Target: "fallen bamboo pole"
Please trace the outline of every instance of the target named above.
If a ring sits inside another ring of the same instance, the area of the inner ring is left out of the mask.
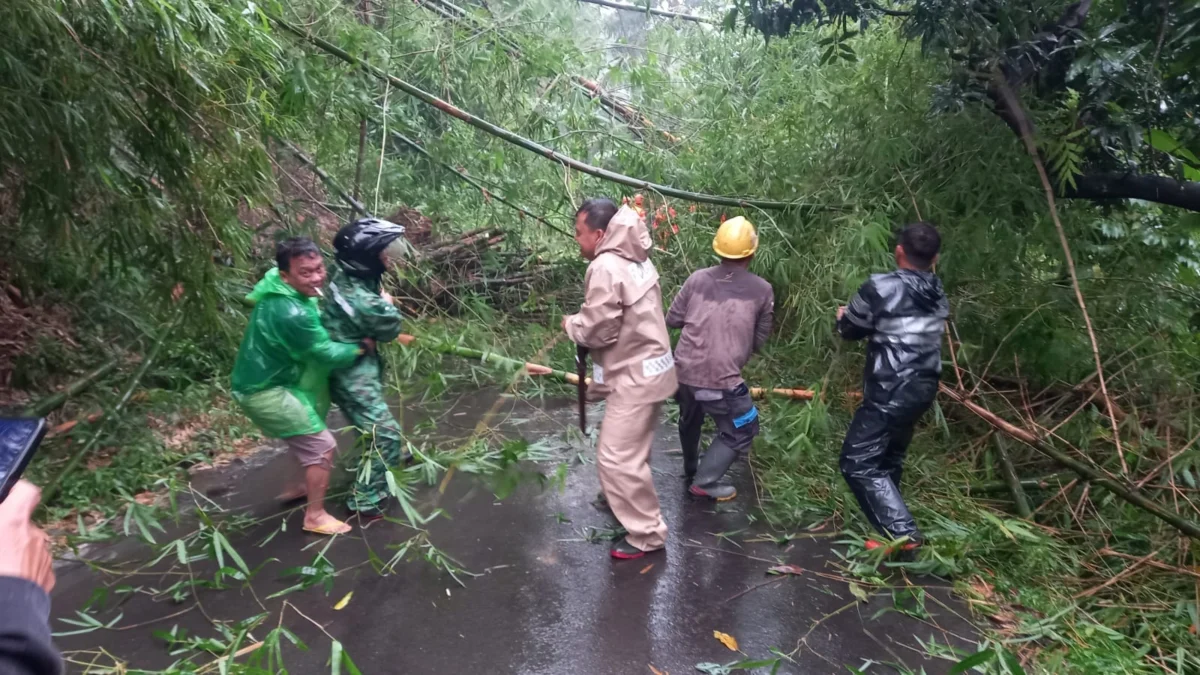
[[[1178,574],[1185,575],[1200,579],[1200,570],[1195,571],[1163,563],[1152,558],[1145,561],[1149,566],[1166,571],[1170,571]],[[1116,551],[1110,548],[1103,548],[1098,552],[1102,555],[1116,557],[1132,561],[1142,560],[1142,558]]]
[[[638,189],[690,201],[735,207],[781,210],[799,208],[837,210],[833,207],[801,203],[714,195],[684,190],[635,178],[594,166],[565,155],[534,141],[518,135],[509,130],[484,120],[397,77],[349,53],[330,42],[307,32],[268,12],[263,13],[280,27],[321,50],[354,66],[417,99],[480,130],[569,168],[606,180]]]
[[[964,394],[940,382],[939,387],[940,392],[972,412],[996,429],[1015,439],[1020,441],[1075,472],[1084,479],[1103,487],[1121,499],[1150,513],[1193,539],[1200,540],[1200,525],[1168,511],[1152,501],[1135,488],[1125,486],[1102,472],[1082,463],[1050,445],[1028,430],[1015,426],[967,398]]]
[[[517,211],[520,215],[529,217],[554,231],[572,238],[574,235],[558,226],[551,223],[544,217],[536,214],[521,206],[509,201],[504,197],[493,192],[483,184],[462,171],[435,157],[415,141],[394,130],[390,132],[393,137],[453,174],[468,184],[480,190],[485,200],[494,200]]]
[[[674,144],[681,142],[679,138],[667,131],[656,127],[651,120],[631,105],[620,100],[606,91],[595,81],[579,76],[572,76],[573,83],[590,98],[598,100],[607,111],[626,125],[630,131],[644,141],[642,134],[643,130],[654,130],[669,143]]]
[[[1012,496],[1018,515],[1023,518],[1029,518],[1031,514],[1031,509],[1018,474],[1000,435],[993,435],[993,439],[997,452],[999,463]]]
[[[157,356],[166,340],[185,315],[181,309],[176,312],[176,316],[163,330],[151,349],[135,372],[122,396],[100,423],[84,445],[80,448],[42,491],[42,505],[48,505],[56,494],[64,479],[74,471],[81,462],[92,450],[99,441],[109,421],[118,417],[130,399]]]
[[[422,340],[420,346],[436,352],[455,355],[488,363],[521,367],[530,375],[549,375],[565,381],[568,373],[537,364],[522,361],[503,356],[494,352],[474,349],[446,343],[436,343],[426,340]],[[407,346],[411,345],[419,339],[409,334],[401,334],[396,340],[401,344]]]
[[[657,9],[647,6],[642,6],[608,0],[578,0],[587,3],[619,10],[641,13],[669,19],[676,19],[719,26],[718,21],[696,15]]]
[[[1059,489],[1063,484],[1063,476],[1075,476],[1074,472],[1052,474],[1041,478],[1027,479],[1020,479],[1020,485],[1025,490],[1036,490]],[[1007,492],[1011,490],[1011,485],[1008,480],[973,485],[969,484],[961,486],[962,491],[985,493]]]
[[[939,382],[939,391],[974,413],[993,427],[1009,436],[1026,444],[1095,484],[1103,487],[1125,501],[1148,512],[1193,539],[1200,540],[1200,525],[1167,511],[1133,488],[1124,486],[1103,473],[1080,462],[1044,442],[1031,432],[1014,425],[966,398],[964,394]],[[538,364],[524,362],[488,352],[442,343],[428,348],[443,353],[449,353],[490,362],[521,366],[528,375],[548,375],[572,384],[579,382],[577,375]],[[811,390],[797,389],[772,389],[769,393],[797,400],[812,400],[816,393]],[[418,338],[403,333],[397,340],[404,345],[411,345]],[[752,395],[764,396],[768,391],[761,388],[752,388]]]
[[[84,376],[72,382],[60,391],[42,399],[25,409],[22,414],[27,417],[44,417],[64,405],[66,401],[91,387],[94,383],[115,370],[119,364],[119,360],[114,358]]]
[[[422,339],[420,345],[434,351],[497,363],[524,367],[528,375],[541,376],[549,376],[570,384],[578,384],[578,377],[575,373],[555,369],[542,365],[505,357],[495,353],[444,343],[430,344]],[[794,400],[812,400],[815,396],[814,390],[777,388],[768,389],[755,387],[751,389],[751,397],[761,399],[770,396],[777,396]],[[420,339],[410,334],[402,334],[396,340],[407,347]],[[591,378],[586,378],[586,383],[591,385]]]
[[[327,173],[300,149],[289,141],[283,139],[279,139],[289,151],[311,170],[331,189],[350,205],[352,209],[366,217],[373,217],[361,202],[347,192]]]

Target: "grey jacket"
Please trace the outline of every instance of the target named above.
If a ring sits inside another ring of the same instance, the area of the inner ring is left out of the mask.
[[[37,585],[27,580],[13,577],[0,577],[0,675],[59,675],[64,672],[62,658],[52,644],[49,623],[50,600],[47,594]]]

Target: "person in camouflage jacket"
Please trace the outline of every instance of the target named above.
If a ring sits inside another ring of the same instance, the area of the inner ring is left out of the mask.
[[[334,238],[336,256],[321,321],[333,339],[346,342],[370,341],[386,344],[400,335],[402,316],[382,287],[382,277],[388,267],[388,260],[402,250],[404,227],[378,219],[362,219],[343,227]],[[386,475],[412,458],[405,450],[401,428],[388,406],[382,380],[383,364],[378,352],[373,350],[350,366],[330,373],[330,397],[357,430],[363,449],[353,488],[348,498],[348,507],[362,518],[381,518],[391,495]]]

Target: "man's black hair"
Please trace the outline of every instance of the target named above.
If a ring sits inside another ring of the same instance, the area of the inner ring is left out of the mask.
[[[583,202],[576,213],[576,219],[581,214],[585,214],[585,222],[591,230],[606,230],[609,222],[618,210],[618,206],[609,198],[592,198]]]
[[[923,270],[929,270],[940,250],[941,240],[939,232],[932,223],[921,221],[906,225],[899,236],[899,244],[903,249],[909,261],[915,266]]]
[[[308,237],[292,237],[278,243],[276,249],[276,262],[280,272],[290,272],[290,265],[293,258],[315,255],[320,256],[320,251],[316,244]]]

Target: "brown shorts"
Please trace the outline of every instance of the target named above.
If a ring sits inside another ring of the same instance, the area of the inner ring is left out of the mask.
[[[288,449],[297,459],[302,467],[318,465],[329,467],[332,454],[337,448],[335,439],[328,429],[315,434],[300,435],[288,437],[283,439]]]

